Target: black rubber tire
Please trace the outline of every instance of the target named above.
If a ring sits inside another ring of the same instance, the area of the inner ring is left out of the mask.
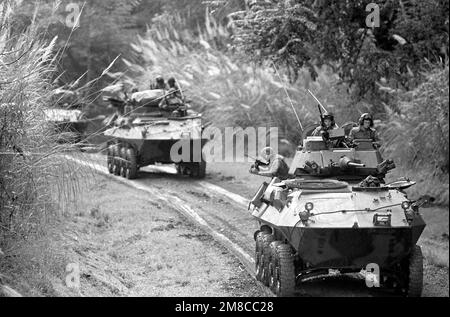
[[[109,145],[107,151],[107,164],[108,172],[111,174],[115,173],[114,172],[114,166],[113,162],[114,162],[113,150],[111,145]]]
[[[283,244],[283,242],[279,241],[275,241],[270,244],[270,253],[271,259],[269,268],[270,274],[269,287],[273,292],[275,291],[276,281],[279,278],[276,276],[278,271],[277,268],[279,265],[277,255],[277,247]]]
[[[422,295],[423,285],[423,256],[422,252],[421,247],[416,245],[413,249],[410,255],[409,260],[409,271],[408,282],[407,297],[419,297]]]
[[[120,149],[119,145],[115,145],[113,151],[114,155],[113,160],[113,173],[114,175],[119,176],[120,174]]]
[[[204,179],[206,176],[206,162],[202,162],[200,163],[193,163],[189,164],[189,167],[191,171],[191,177],[193,178],[200,179]]]
[[[202,162],[200,163],[196,163],[198,164],[197,168],[198,168],[197,178],[200,179],[204,179],[206,176],[206,162]]]
[[[262,280],[263,258],[263,240],[265,235],[267,235],[267,234],[263,232],[259,232],[256,238],[255,247],[255,272],[256,272],[255,276],[258,281]]]
[[[128,148],[126,151],[127,167],[126,174],[126,178],[130,180],[136,179],[138,174],[138,170],[137,159],[135,151],[133,148]]]
[[[296,280],[295,271],[294,258],[292,252],[292,248],[286,244],[282,244],[277,247],[277,256],[279,275],[275,289],[275,294],[279,297],[286,297],[293,296],[295,290]]]
[[[263,236],[263,246],[262,244],[263,250],[264,260],[262,264],[263,266],[262,278],[261,282],[266,286],[269,286],[271,273],[270,271],[271,255],[271,251],[270,247],[271,243],[275,241],[275,237],[272,235],[267,235],[267,234]]]
[[[127,160],[127,149],[126,147],[122,147],[120,150],[120,176],[126,178],[127,174],[128,163]]]

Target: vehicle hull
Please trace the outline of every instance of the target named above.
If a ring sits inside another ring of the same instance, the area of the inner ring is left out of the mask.
[[[403,228],[344,228],[340,229],[320,228],[299,228],[285,227],[277,228],[290,243],[295,248],[303,262],[307,263],[313,267],[340,268],[354,268],[357,270],[364,268],[369,264],[374,263],[382,267],[388,268],[400,263],[403,259],[407,258],[422,232],[425,227],[425,223],[421,220],[412,226]]]

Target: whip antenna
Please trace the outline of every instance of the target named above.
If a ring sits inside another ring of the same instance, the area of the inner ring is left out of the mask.
[[[317,97],[308,89],[307,91],[308,91],[311,96],[315,99],[323,110],[324,112],[328,113],[327,109],[326,109]]]
[[[282,81],[284,90],[289,100],[294,113],[302,131],[304,130],[300,119],[295,108],[292,100],[289,95],[288,91],[284,82],[284,81],[280,75],[276,66],[272,60],[272,63],[278,76],[280,79]]]

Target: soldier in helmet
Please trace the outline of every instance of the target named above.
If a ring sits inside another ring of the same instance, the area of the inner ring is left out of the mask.
[[[175,116],[182,116],[186,115],[186,107],[184,103],[183,96],[181,90],[177,84],[175,78],[172,77],[168,80],[169,88],[165,96],[161,101],[159,105],[161,109],[171,113]]]
[[[159,89],[166,90],[167,88],[167,86],[163,77],[159,75],[155,78],[155,83],[151,84],[150,90],[151,89]]]
[[[178,85],[175,78],[174,77],[170,77],[168,81],[169,90],[168,93],[171,96],[179,99],[182,100],[183,98],[181,90]]]
[[[352,142],[359,139],[370,139],[376,147],[382,146],[377,132],[374,128],[374,121],[372,115],[365,113],[360,117],[359,122],[359,127],[353,128],[349,135],[349,141]]]
[[[283,180],[287,179],[289,176],[289,168],[284,159],[284,157],[274,152],[273,148],[267,147],[262,150],[261,155],[261,160],[259,160],[251,167],[250,173],[262,176],[269,177],[277,177]]]
[[[338,129],[338,127],[335,122],[335,118],[333,114],[331,113],[327,113],[323,115],[322,120],[322,124],[313,131],[312,136],[321,136],[325,139],[323,140],[328,140],[329,138],[329,131],[331,130]]]

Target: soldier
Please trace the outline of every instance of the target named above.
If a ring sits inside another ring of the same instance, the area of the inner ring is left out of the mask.
[[[374,128],[374,121],[372,115],[365,113],[360,117],[359,122],[359,127],[353,128],[349,135],[349,141],[352,142],[358,139],[369,139],[373,142],[375,146],[380,147],[381,143],[377,132]]]
[[[168,81],[169,89],[166,95],[160,103],[160,108],[166,111],[172,112],[172,115],[177,116],[181,116],[186,115],[186,108],[184,104],[183,97],[181,91],[176,82],[175,78],[171,77]]]
[[[327,113],[323,115],[322,124],[322,125],[318,127],[313,131],[312,136],[321,136],[325,139],[323,140],[328,140],[329,136],[329,131],[331,130],[338,129],[338,126],[336,125],[334,115],[331,113]]]
[[[159,89],[166,90],[167,88],[167,86],[165,82],[163,77],[159,75],[156,78],[155,83],[151,85],[150,89]]]
[[[183,97],[180,89],[176,82],[176,80],[174,77],[170,77],[168,81],[169,88],[168,95],[169,93],[171,97],[175,97],[181,100],[183,99]]]
[[[284,159],[284,157],[275,153],[272,148],[268,147],[263,149],[261,153],[261,157],[264,162],[260,161],[255,163],[251,168],[250,173],[262,176],[269,177],[277,177],[283,180],[287,179],[289,176],[289,168]],[[261,169],[261,165],[265,166]]]

